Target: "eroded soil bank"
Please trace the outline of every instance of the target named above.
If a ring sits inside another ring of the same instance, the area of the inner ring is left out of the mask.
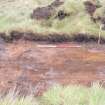
[[[78,84],[89,85],[93,82],[98,81],[105,81],[105,45],[98,45],[93,43],[87,44],[67,43],[55,44],[59,47],[51,47],[52,45],[42,42],[41,43],[30,41],[25,41],[21,40],[15,41],[11,43],[7,43],[1,40],[0,43],[0,90],[3,91],[7,90],[14,87],[20,90],[21,93],[33,93],[33,92],[39,95],[40,93],[49,87],[56,84],[64,84],[62,85],[71,84]],[[44,47],[39,47],[44,45],[48,45]],[[47,46],[51,45],[48,48]]]

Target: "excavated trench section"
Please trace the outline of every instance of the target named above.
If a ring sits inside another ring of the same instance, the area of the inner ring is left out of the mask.
[[[70,42],[57,44],[48,44],[45,42],[40,42],[28,41],[22,40],[14,41],[11,43],[7,43],[2,40],[0,40],[0,89],[2,92],[14,87],[24,94],[27,93],[34,93],[39,95],[45,90],[49,87],[58,84],[66,85],[73,84],[79,84],[88,85],[88,86],[93,82],[100,81],[104,82],[105,80],[105,45],[98,45],[94,43],[86,44],[82,44]]]

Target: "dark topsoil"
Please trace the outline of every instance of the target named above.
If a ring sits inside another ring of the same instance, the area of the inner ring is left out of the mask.
[[[62,42],[79,42],[84,43],[82,42],[86,43],[91,42],[96,42],[97,44],[99,37],[97,36],[92,35],[80,34],[82,33],[78,34],[72,35],[71,36],[67,34],[53,33],[54,34],[42,35],[37,33],[27,32],[12,31],[10,34],[11,35],[7,35],[4,33],[0,33],[0,39],[4,40],[6,42],[11,42],[22,39],[22,40],[35,41],[42,41],[54,43],[59,42],[57,43]],[[105,39],[103,38],[101,38],[100,43],[103,43],[101,44],[105,43]]]

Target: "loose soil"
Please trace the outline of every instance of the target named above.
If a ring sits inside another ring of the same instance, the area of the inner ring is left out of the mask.
[[[22,40],[14,41],[11,43],[7,43],[2,40],[0,40],[0,90],[1,92],[9,90],[11,88],[13,89],[14,87],[20,91],[20,93],[25,94],[33,93],[39,95],[45,90],[49,87],[54,85],[57,84],[67,85],[72,84],[80,84],[89,86],[92,82],[101,81],[105,82],[105,45],[98,45],[94,43],[87,44],[71,43],[72,42],[53,44],[48,44],[45,42],[40,42],[28,41]]]

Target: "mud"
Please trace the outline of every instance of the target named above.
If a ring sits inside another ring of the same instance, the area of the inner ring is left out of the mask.
[[[48,44],[44,42],[36,42],[19,40],[11,43],[6,43],[2,40],[0,40],[0,91],[3,92],[15,87],[15,89],[20,91],[20,93],[25,94],[33,93],[39,95],[49,87],[54,85],[57,84],[67,85],[72,84],[80,84],[89,86],[92,82],[101,81],[105,82],[105,45],[98,45],[93,43],[87,44],[67,43],[56,44],[55,48],[52,47]],[[47,45],[44,47],[38,47],[40,44],[40,46]],[[76,46],[80,46],[81,47],[76,47]],[[54,43],[53,46],[55,45]]]

